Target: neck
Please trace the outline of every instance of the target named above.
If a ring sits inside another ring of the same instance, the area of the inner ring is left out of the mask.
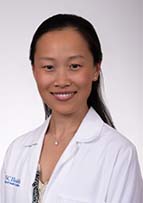
[[[49,128],[48,133],[52,134],[58,139],[62,139],[64,137],[68,136],[72,137],[74,135],[83,119],[86,114],[88,110],[88,109],[85,110],[74,114],[62,115],[55,112],[52,113],[50,124]]]

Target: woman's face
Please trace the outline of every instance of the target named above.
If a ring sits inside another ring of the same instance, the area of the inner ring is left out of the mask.
[[[73,28],[63,28],[65,29],[52,31],[44,34],[38,41],[36,45],[36,49],[34,59],[33,71],[35,79],[37,83],[38,88],[43,101],[51,108],[53,113],[57,113],[65,115],[68,114],[84,112],[88,110],[87,101],[90,94],[93,81],[97,80],[99,73],[99,64],[95,66],[93,61],[93,57],[88,47],[87,43],[80,33]]]

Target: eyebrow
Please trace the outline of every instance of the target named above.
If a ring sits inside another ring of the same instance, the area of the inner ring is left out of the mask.
[[[48,56],[44,57],[39,57],[40,60],[56,60],[54,58],[50,57],[46,57]]]
[[[74,55],[67,58],[70,60],[80,58],[84,59],[85,57],[81,55]],[[52,61],[57,60],[55,58],[46,56],[44,57],[39,57],[40,60],[50,60]]]
[[[74,56],[70,56],[69,59],[73,59],[80,58],[84,59],[85,57],[81,55],[72,55]]]

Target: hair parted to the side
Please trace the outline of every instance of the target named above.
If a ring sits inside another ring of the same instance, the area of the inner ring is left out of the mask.
[[[29,58],[31,62],[32,66],[34,63],[34,57],[36,49],[36,45],[41,36],[46,33],[51,31],[64,29],[64,28],[68,27],[72,27],[80,33],[81,35],[86,41],[88,45],[94,60],[94,64],[100,64],[102,60],[102,54],[100,42],[96,32],[94,28],[90,22],[83,18],[79,16],[71,14],[57,14],[47,19],[43,22],[41,24],[37,29],[33,37],[30,48],[30,54]],[[106,123],[112,127],[114,127],[111,116],[104,103],[102,96],[100,80],[100,74],[97,81],[93,81],[92,88],[90,95],[87,102],[88,106],[89,107],[93,107],[103,120]],[[51,114],[51,110],[48,106],[48,105],[44,103],[45,117],[46,118]]]

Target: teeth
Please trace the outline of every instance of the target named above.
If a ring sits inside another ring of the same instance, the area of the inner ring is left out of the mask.
[[[64,97],[65,97],[73,95],[73,93],[57,93],[53,95]]]
[[[70,93],[53,93],[53,94],[57,99],[62,100],[66,100],[71,98],[74,94],[74,92]]]

